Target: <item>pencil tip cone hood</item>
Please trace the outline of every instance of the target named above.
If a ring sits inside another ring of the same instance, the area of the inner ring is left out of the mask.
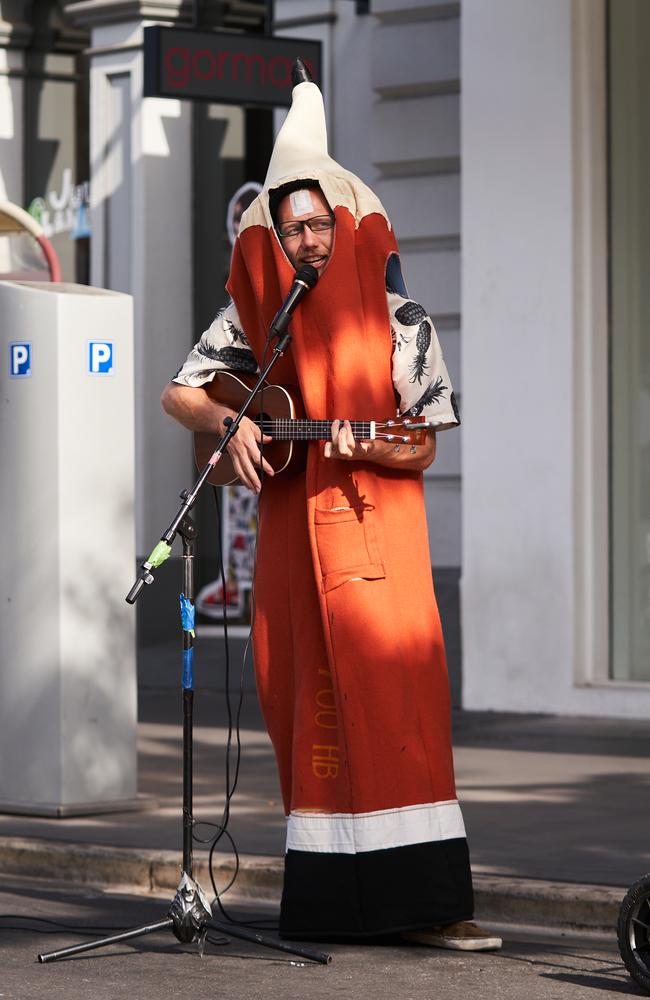
[[[269,165],[264,185],[267,190],[279,185],[285,177],[310,176],[322,171],[333,171],[338,166],[328,153],[326,118],[322,95],[316,84],[306,79],[293,88],[292,105],[277,137]]]

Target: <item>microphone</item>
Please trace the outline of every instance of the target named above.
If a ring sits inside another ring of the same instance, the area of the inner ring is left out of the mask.
[[[298,270],[289,293],[273,321],[270,328],[270,334],[279,337],[284,335],[291,319],[293,312],[302,299],[315,285],[319,277],[317,269],[307,263]]]

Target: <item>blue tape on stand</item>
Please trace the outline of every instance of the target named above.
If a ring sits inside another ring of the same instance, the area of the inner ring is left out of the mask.
[[[194,636],[195,624],[195,608],[190,599],[181,593],[180,596],[180,606],[182,626],[183,630],[189,632]]]
[[[183,668],[182,685],[183,689],[193,689],[193,647],[183,650]]]

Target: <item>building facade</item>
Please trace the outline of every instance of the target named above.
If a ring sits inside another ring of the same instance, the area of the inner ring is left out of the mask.
[[[643,0],[552,0],[542,5],[526,0],[463,0],[461,40],[463,185],[462,224],[464,438],[463,443],[463,581],[464,703],[467,707],[646,717],[650,708],[650,573],[648,540],[650,492],[650,341],[647,286],[642,279],[648,259],[648,121],[649,75],[642,52],[650,39],[650,12]]]
[[[158,407],[159,391],[221,303],[229,253],[224,213],[231,194],[243,181],[261,181],[281,113],[143,97],[142,28],[153,23],[187,25],[200,13],[202,24],[229,28],[321,40],[323,47],[323,80],[332,155],[377,190],[397,231],[408,290],[433,316],[460,405],[463,427],[439,438],[438,456],[425,478],[433,573],[445,628],[455,702],[467,708],[644,717],[650,709],[650,343],[643,266],[648,256],[645,189],[650,138],[643,112],[650,90],[642,53],[650,31],[645,0],[369,0],[288,0],[194,4],[177,0],[80,0],[52,3],[37,26],[28,0],[0,1],[0,193],[25,206],[52,190],[62,202],[67,164],[71,190],[89,181],[90,235],[61,246],[67,277],[134,294],[136,314],[137,548],[143,557],[171,518],[179,489],[193,479],[187,434],[171,424]],[[152,641],[175,628],[175,572],[158,575],[156,611],[139,610],[142,640]],[[208,550],[213,514],[207,500],[199,515]]]

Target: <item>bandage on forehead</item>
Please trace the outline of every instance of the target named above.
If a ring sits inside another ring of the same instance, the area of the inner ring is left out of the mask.
[[[306,189],[300,189],[290,193],[290,203],[293,216],[298,217],[308,213],[314,211],[314,205],[310,190]]]

